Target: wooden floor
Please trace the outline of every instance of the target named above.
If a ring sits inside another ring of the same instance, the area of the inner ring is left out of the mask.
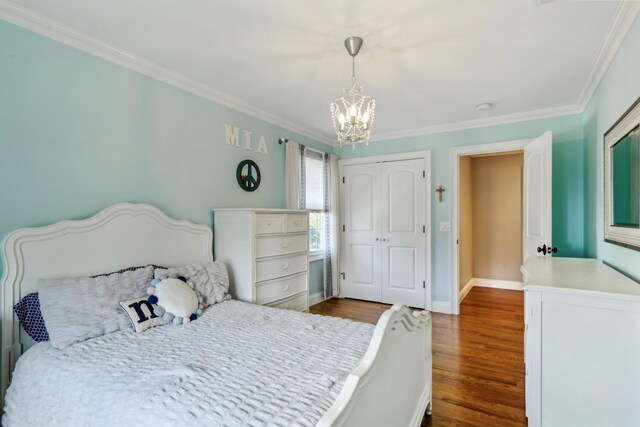
[[[433,414],[425,417],[422,426],[526,426],[524,384],[523,331],[524,326],[523,309],[523,292],[475,287],[466,297],[460,307],[461,314],[457,316],[433,313]],[[388,306],[383,304],[344,299],[333,299],[311,307],[311,313],[342,317],[364,322],[375,323]]]

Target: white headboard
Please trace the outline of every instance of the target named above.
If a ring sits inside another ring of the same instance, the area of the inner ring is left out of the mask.
[[[36,291],[37,279],[44,278],[84,277],[115,271],[128,267],[152,264],[169,267],[212,261],[212,229],[208,226],[195,224],[188,221],[172,219],[152,205],[123,203],[114,205],[85,220],[64,221],[44,227],[19,229],[7,235],[1,244],[4,269],[0,306],[2,311],[2,345],[0,405],[3,400],[15,363],[20,355],[35,343],[22,329],[13,311],[13,306],[28,293]]]

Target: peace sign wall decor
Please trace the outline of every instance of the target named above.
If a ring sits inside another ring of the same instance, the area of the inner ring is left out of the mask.
[[[260,170],[258,166],[254,161],[248,159],[240,162],[237,167],[236,174],[237,181],[239,185],[244,191],[251,192],[255,191],[259,187],[261,180],[261,174]]]

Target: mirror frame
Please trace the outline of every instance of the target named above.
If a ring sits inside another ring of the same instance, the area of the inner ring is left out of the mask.
[[[604,135],[604,234],[604,238],[605,242],[611,243],[640,251],[640,228],[617,227],[613,225],[612,198],[612,182],[611,151],[613,146],[633,130],[640,125],[640,97],[634,103],[614,124]]]

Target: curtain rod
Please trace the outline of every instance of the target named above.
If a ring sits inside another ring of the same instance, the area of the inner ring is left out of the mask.
[[[308,147],[306,147],[307,150],[315,152],[324,156],[324,155],[328,153],[319,150]],[[289,140],[286,138],[280,138],[279,137],[278,142],[281,146],[284,142],[286,144]]]

